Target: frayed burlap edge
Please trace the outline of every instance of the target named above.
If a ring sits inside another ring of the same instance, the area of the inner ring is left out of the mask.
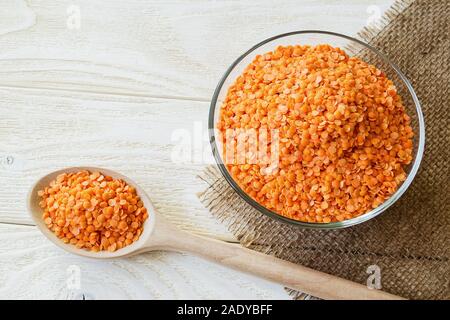
[[[279,228],[279,223],[257,211],[245,202],[228,184],[216,166],[209,166],[197,176],[209,186],[205,190],[197,194],[200,201],[220,222],[225,224],[230,232],[237,236],[237,240],[244,246],[266,254],[277,256],[277,249],[269,245],[258,243],[259,235],[255,230],[249,230],[249,221],[257,216],[260,223],[266,226],[269,225]],[[287,288],[285,288],[292,298],[298,300],[303,300],[318,299],[310,295]],[[239,219],[235,218],[239,215]],[[290,228],[286,224],[285,227]]]
[[[369,43],[380,35],[392,21],[396,19],[402,12],[414,3],[414,0],[396,0],[389,9],[388,8],[380,19],[375,21],[369,26],[364,27],[361,31],[358,32],[357,36],[364,41]]]

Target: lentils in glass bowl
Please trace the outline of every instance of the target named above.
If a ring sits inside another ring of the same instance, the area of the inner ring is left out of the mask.
[[[294,224],[314,228],[340,228],[363,222],[381,213],[401,196],[411,182],[419,167],[424,145],[424,123],[419,102],[408,80],[384,55],[361,41],[339,34],[320,31],[299,31],[273,37],[258,44],[233,63],[217,87],[211,105],[209,121],[211,146],[220,170],[228,182],[245,201],[266,215]]]

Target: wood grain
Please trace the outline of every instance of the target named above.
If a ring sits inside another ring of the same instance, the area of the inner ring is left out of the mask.
[[[148,225],[148,233],[141,235],[143,241],[129,252],[124,251],[122,255],[132,255],[136,252],[146,252],[162,249],[171,251],[192,253],[214,262],[278,283],[282,284],[288,288],[309,294],[321,299],[358,300],[402,300],[403,298],[383,291],[370,289],[364,284],[357,283],[312,269],[307,267],[277,258],[273,256],[245,248],[239,244],[230,244],[222,241],[196,235],[182,231],[170,224],[157,212],[151,212],[149,217],[153,219],[153,226]],[[77,252],[71,246],[65,249]],[[85,254],[81,250],[76,254]],[[111,254],[120,254],[118,251]],[[41,228],[46,228],[43,223]]]
[[[159,211],[170,221],[187,230],[224,239],[231,240],[224,227],[217,223],[197,199],[196,193],[202,189],[204,184],[195,176],[206,164],[201,162],[196,163],[192,150],[192,161],[180,163],[172,154],[180,141],[176,133],[191,135],[190,142],[194,137],[195,128],[203,129],[202,133],[206,135],[206,123],[209,104],[202,102],[146,98],[66,93],[55,94],[41,90],[0,89],[0,146],[0,175],[2,179],[2,186],[0,190],[0,221],[11,223],[32,224],[25,208],[25,197],[32,183],[43,175],[60,168],[82,165],[90,165],[108,168],[125,174],[142,186],[151,197]],[[209,145],[206,139],[202,145],[205,152],[209,152]]]
[[[225,70],[236,58],[256,43],[275,34],[304,29],[322,29],[353,35],[375,15],[381,14],[390,4],[391,0],[337,1],[269,1],[186,1],[130,0],[123,6],[123,1],[115,0],[106,1],[72,0],[53,1],[49,0],[10,0],[3,4],[0,16],[0,85],[122,94],[194,99],[205,101],[209,100],[218,81]],[[80,14],[79,30],[73,23],[74,4]]]
[[[185,230],[229,241],[235,240],[201,205],[194,194],[204,187],[194,176],[204,167],[203,163],[173,163],[171,155],[178,140],[171,139],[174,132],[178,132],[177,138],[194,134],[194,124],[199,121],[205,127],[208,110],[208,102],[219,79],[229,65],[241,54],[254,44],[272,35],[294,30],[307,29],[329,30],[353,35],[373,17],[382,13],[393,0],[305,1],[286,0],[280,1],[163,1],[153,0],[107,1],[71,0],[3,0],[0,12],[0,176],[2,183],[0,187],[0,298],[168,298],[288,298],[282,287],[217,266],[186,255],[166,253],[154,253],[111,262],[95,262],[66,254],[53,246],[32,226],[7,225],[32,223],[25,211],[25,195],[33,181],[49,171],[73,165],[91,165],[104,166],[128,175],[140,184],[151,196],[158,210],[171,222]],[[80,290],[69,290],[66,285],[67,269],[71,264],[81,268],[82,284]],[[76,9],[80,12],[80,28],[72,23]]]
[[[281,286],[207,262],[195,257],[178,253],[158,252],[148,253],[129,258],[106,261],[100,261],[87,258],[82,258],[66,253],[52,244],[33,226],[0,225],[0,299],[285,299],[287,295]],[[76,278],[78,270],[80,282],[78,287]]]

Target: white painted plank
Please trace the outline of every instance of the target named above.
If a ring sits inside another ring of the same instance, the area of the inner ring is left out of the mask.
[[[132,178],[146,190],[161,213],[174,223],[187,230],[210,235],[231,240],[225,228],[216,221],[197,199],[196,194],[204,188],[203,184],[196,176],[206,164],[193,162],[180,163],[172,161],[174,146],[179,145],[180,141],[172,139],[172,134],[180,130],[189,143],[193,139],[195,124],[206,137],[206,124],[208,112],[208,104],[203,102],[116,96],[35,90],[7,89],[0,89],[0,174],[1,179],[0,196],[0,222],[21,223],[32,223],[26,211],[25,200],[29,188],[36,179],[59,168],[88,165],[110,168],[118,171]],[[209,142],[205,139],[202,145],[205,153],[210,154]]]
[[[204,164],[173,164],[170,157],[174,144],[169,135],[176,129],[185,128],[191,135],[195,121],[206,122],[208,101],[218,80],[230,63],[255,43],[275,34],[300,29],[324,29],[353,35],[373,17],[378,16],[391,4],[392,0],[336,1],[173,1],[137,0],[124,1],[52,0],[0,0],[0,176],[2,183],[0,188],[0,298],[78,298],[83,294],[90,298],[287,298],[281,286],[242,275],[186,255],[167,253],[146,254],[130,259],[107,262],[99,262],[68,255],[48,243],[34,227],[5,225],[1,222],[30,224],[24,201],[29,186],[36,178],[50,170],[73,165],[98,165],[117,170],[133,178],[146,189],[163,215],[183,229],[216,237],[233,240],[224,229],[198,202],[194,193],[203,187],[195,177]],[[81,269],[81,289],[67,288],[68,268],[73,265]],[[73,18],[80,9],[80,29],[67,26],[69,16]],[[183,100],[152,99],[148,97],[179,98]],[[34,88],[25,90],[13,88]]]
[[[186,1],[130,0],[126,2],[115,0],[105,1],[75,0],[2,0],[0,15],[0,85],[10,86],[75,90],[161,97],[189,97],[201,100],[209,100],[219,79],[229,65],[240,55],[256,43],[270,36],[294,30],[309,29],[323,29],[353,35],[362,27],[380,15],[391,4],[392,0],[362,0],[336,1],[288,0],[278,1],[264,0],[242,1]],[[80,18],[78,27],[77,20],[78,12]]]
[[[102,261],[74,256],[61,250],[46,240],[34,226],[0,225],[0,299],[82,299],[84,294],[84,299],[287,299],[288,295],[280,285],[275,284],[204,261],[199,258],[179,253],[159,252],[148,253],[125,259]]]

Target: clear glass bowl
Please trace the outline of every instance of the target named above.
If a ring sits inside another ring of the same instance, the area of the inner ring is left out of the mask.
[[[236,192],[248,203],[263,214],[290,224],[308,228],[334,229],[347,227],[358,224],[373,218],[381,213],[397,201],[410,185],[418,170],[423,155],[425,138],[425,129],[424,120],[419,101],[410,83],[398,67],[383,54],[371,46],[357,39],[344,35],[326,31],[306,30],[286,33],[269,38],[257,44],[237,59],[227,70],[218,84],[212,99],[209,116],[209,135],[213,153],[218,166],[225,179]],[[357,217],[340,222],[322,223],[308,223],[288,218],[266,208],[257,202],[243,191],[232,177],[223,162],[220,141],[215,137],[217,123],[220,113],[220,109],[227,94],[228,88],[243,71],[247,65],[251,63],[255,56],[274,50],[278,45],[311,45],[326,44],[344,49],[351,56],[357,56],[380,69],[394,82],[406,108],[408,114],[411,118],[411,123],[414,133],[413,148],[414,158],[411,164],[406,168],[407,178],[392,196],[376,208]]]

